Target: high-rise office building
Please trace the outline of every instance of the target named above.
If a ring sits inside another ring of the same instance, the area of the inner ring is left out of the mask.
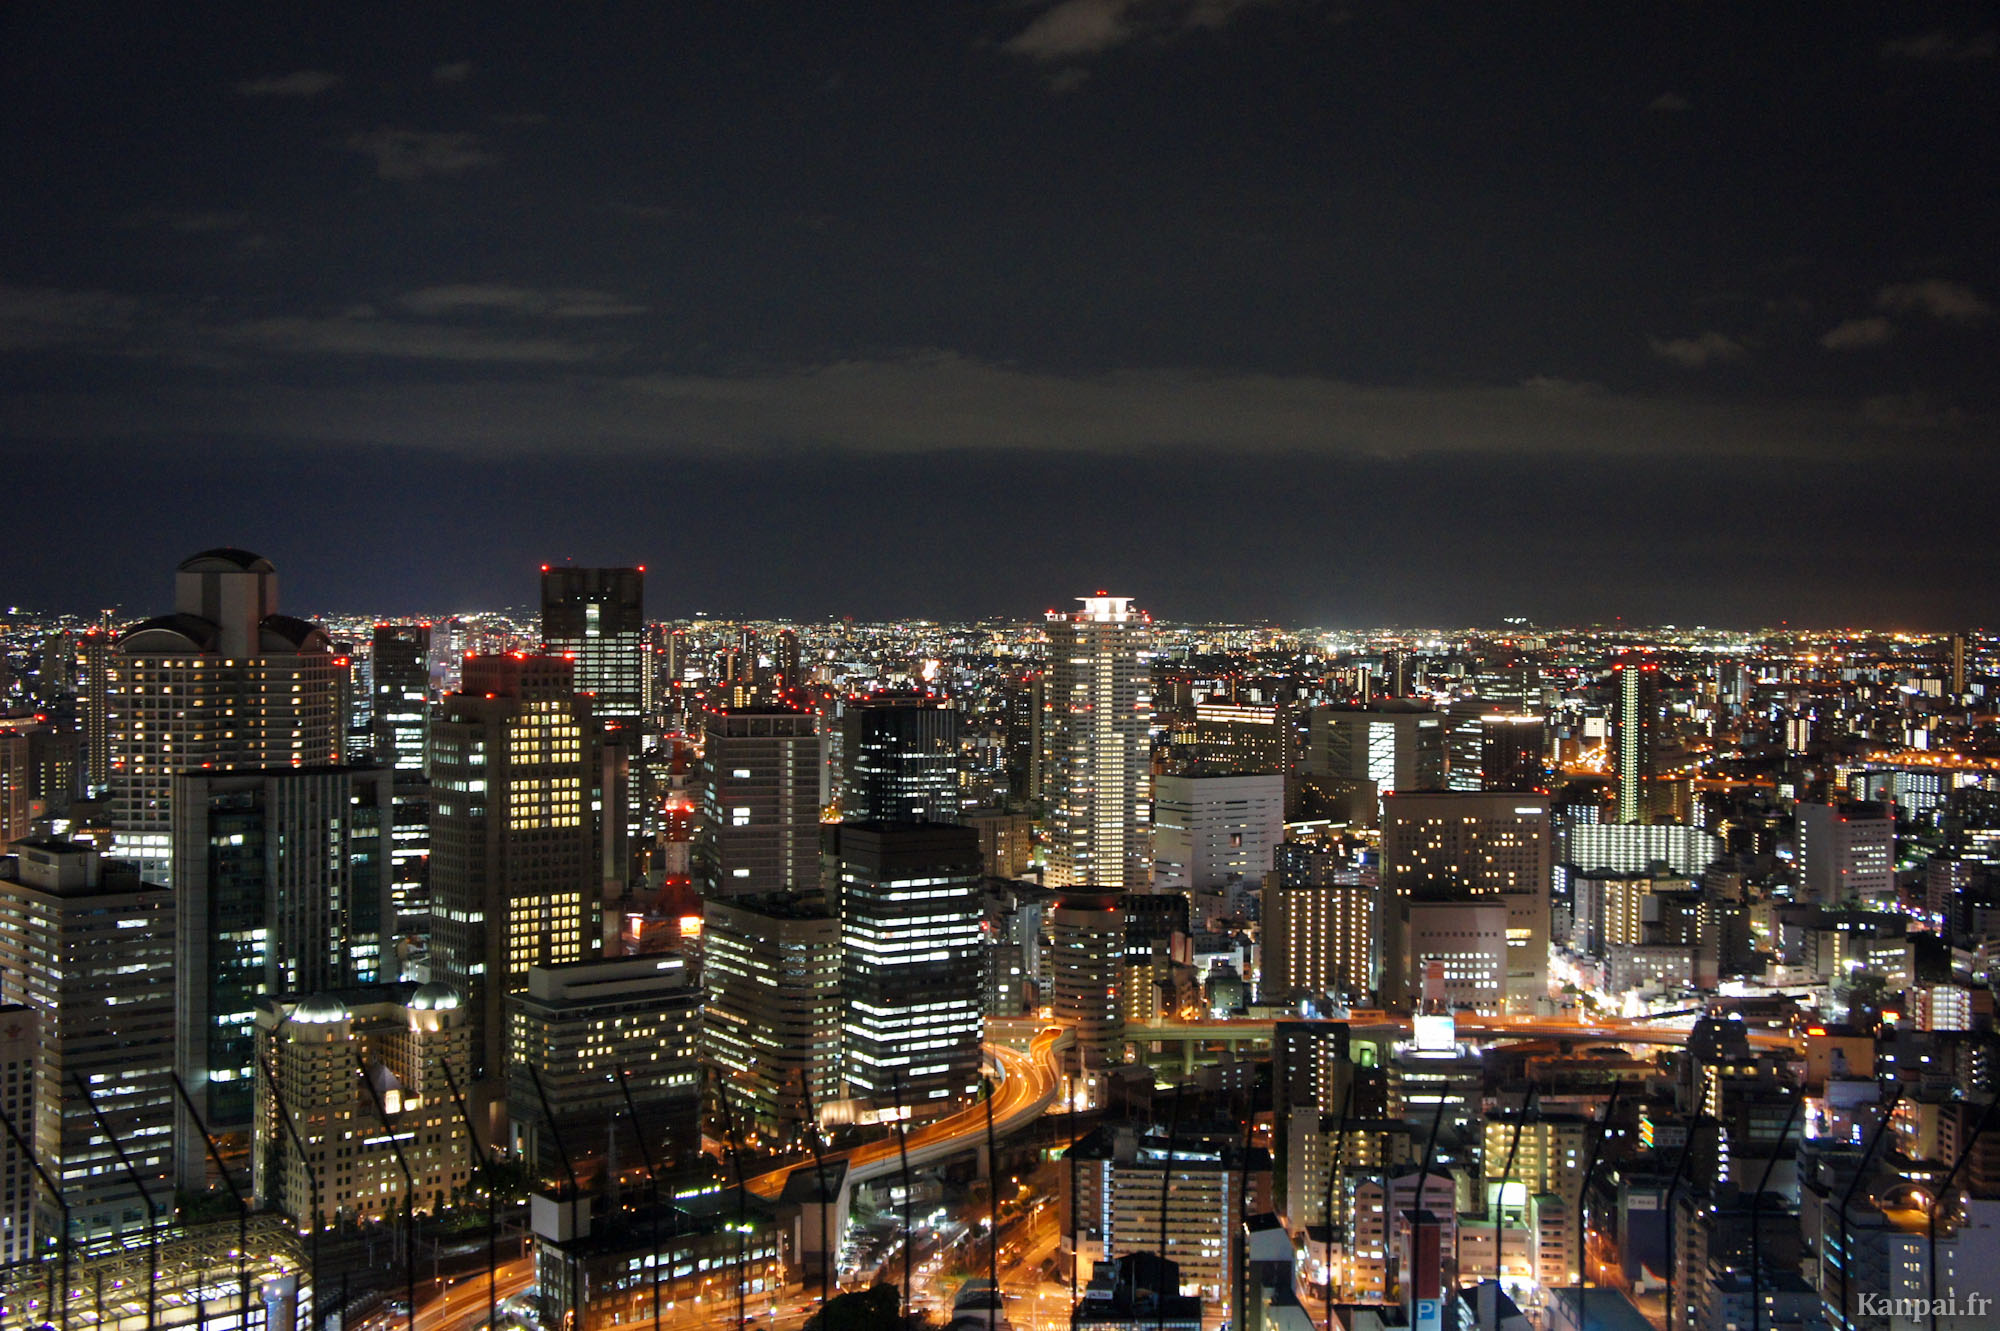
[[[842,757],[842,816],[846,821],[952,823],[959,818],[961,802],[959,783],[959,713],[950,700],[928,693],[877,693],[845,701],[841,721]]]
[[[526,988],[529,968],[583,960],[601,951],[600,908],[605,851],[601,799],[601,738],[588,701],[575,695],[571,662],[551,656],[497,655],[466,658],[462,691],[446,696],[432,728],[431,976],[464,995],[471,1020],[475,1073],[496,1092],[506,1056],[505,997]]]
[[[177,1069],[202,1119],[214,1134],[245,1143],[253,1122],[254,1009],[261,996],[337,989],[377,983],[392,949],[394,914],[392,885],[393,777],[389,768],[303,767],[212,774],[184,772],[174,778],[173,871],[176,908]],[[200,1136],[182,1110],[176,1150],[182,1186],[202,1191],[210,1168]]]
[[[391,624],[376,624],[371,645],[371,724],[377,760],[394,769],[393,886],[397,933],[418,933],[428,929],[429,796],[426,775],[430,713],[432,626],[426,623]]]
[[[809,1119],[807,1089],[814,1109],[840,1097],[841,989],[841,923],[821,896],[778,893],[759,897],[711,898],[703,903],[703,979],[709,995],[701,1026],[702,1054],[723,1080],[728,1105],[716,1105],[754,1145],[801,1141]]]
[[[370,658],[372,706],[371,719],[377,760],[401,772],[422,774],[425,765],[429,714],[431,626],[427,624],[384,624],[375,624]]]
[[[541,1178],[559,1178],[560,1154],[534,1080],[538,1076],[573,1166],[587,1189],[604,1168],[651,1158],[664,1169],[685,1162],[699,1150],[700,1064],[698,1042],[703,996],[685,957],[670,952],[605,958],[530,969],[526,990],[508,998],[510,1054],[508,1097],[514,1153]],[[638,1112],[644,1143],[634,1139],[629,1108]]]
[[[1290,841],[1276,847],[1273,869],[1265,879],[1261,902],[1262,916],[1260,995],[1266,1003],[1289,1003],[1325,996],[1343,1004],[1365,999],[1375,989],[1378,890],[1351,861],[1331,849]]]
[[[108,628],[99,625],[81,636],[78,642],[77,695],[78,721],[82,736],[83,790],[93,796],[107,789],[110,777],[110,692],[114,655],[114,636]]]
[[[1114,890],[1144,887],[1149,877],[1142,818],[1148,776],[1151,703],[1145,654],[1150,642],[1150,617],[1131,608],[1131,598],[1101,594],[1083,598],[1081,611],[1048,614],[1049,662],[1046,685],[1048,758],[1044,774],[1050,800],[1050,849],[1047,882],[1051,887]]]
[[[1075,1030],[1072,1071],[1086,1079],[1123,1060],[1123,1020],[1120,987],[1126,944],[1127,925],[1121,892],[1064,891],[1049,912],[1049,944],[1045,961],[1051,975],[1052,1012],[1056,1021]],[[1087,1087],[1078,1083],[1071,1094],[1084,1094]]]
[[[1317,707],[1309,715],[1305,770],[1314,775],[1352,783],[1367,783],[1378,799],[1397,792],[1444,790],[1446,786],[1445,716],[1417,702],[1381,702],[1366,705]]]
[[[820,887],[820,718],[814,713],[787,707],[711,708],[703,713],[702,802],[697,821],[693,854],[696,883],[706,899],[814,891]]]
[[[773,687],[780,696],[800,691],[806,683],[802,668],[800,641],[796,630],[787,627],[778,633],[775,644],[773,675]]]
[[[1499,792],[1535,792],[1546,788],[1547,778],[1544,760],[1545,728],[1542,717],[1529,715],[1489,714],[1481,717],[1480,772],[1483,790]]]
[[[593,715],[608,729],[636,729],[651,707],[651,672],[643,605],[644,568],[542,567],[541,624],[545,654],[570,657],[575,663],[574,686],[577,695],[591,699]]]
[[[1695,826],[1670,824],[1571,823],[1562,830],[1560,860],[1585,871],[1602,870],[1623,873],[1640,873],[1660,864],[1673,873],[1684,876],[1699,876],[1722,855],[1723,842],[1716,834]]]
[[[920,823],[842,823],[836,834],[842,940],[843,1056],[849,1094],[881,1108],[890,1106],[899,1080],[903,1104],[915,1119],[933,1118],[954,1108],[978,1092],[983,1021],[982,912],[979,894],[980,857],[977,833],[972,828]]]
[[[1613,663],[1615,691],[1612,743],[1617,795],[1617,821],[1624,823],[1651,823],[1654,819],[1653,803],[1660,710],[1658,666],[1652,662],[1623,659]]]
[[[1007,679],[1001,690],[1004,725],[1004,760],[1010,794],[1017,800],[1038,800],[1044,795],[1046,695],[1044,676],[1037,671]]]
[[[277,612],[277,574],[269,561],[240,549],[215,549],[188,558],[177,569],[174,613],[143,621],[120,637],[107,668],[109,791],[116,852],[162,878],[170,873],[172,776],[187,769],[214,772],[339,763],[343,731],[341,688],[347,664],[335,655],[323,628]]]
[[[29,835],[32,820],[37,816],[34,809],[30,731],[36,728],[33,717],[17,722],[0,718],[0,850],[11,842]]]
[[[10,870],[0,873],[0,998],[29,1007],[37,1014],[41,1052],[32,1135],[39,1158],[69,1201],[72,1237],[82,1240],[141,1230],[149,1219],[78,1081],[89,1088],[97,1110],[125,1146],[128,1160],[160,1207],[171,1210],[175,1097],[171,1084],[175,1046],[175,912],[173,895],[162,885],[143,881],[134,865],[102,860],[94,847],[79,843],[33,840],[17,844]],[[44,1233],[60,1232],[59,1216],[45,1198]]]
[[[1507,1002],[1511,1010],[1532,1012],[1547,993],[1552,861],[1552,832],[1548,798],[1534,794],[1399,793],[1384,800],[1381,875],[1384,892],[1383,914],[1396,916],[1391,928],[1400,928],[1403,902],[1410,900],[1465,900],[1497,895],[1506,906]],[[1401,1005],[1410,997],[1396,987],[1410,973],[1400,959],[1410,955],[1401,940],[1385,940],[1382,953],[1387,1000]]]
[[[1152,888],[1160,892],[1212,893],[1233,882],[1255,885],[1271,870],[1273,854],[1284,834],[1284,778],[1281,774],[1165,775],[1154,778]]]
[[[1838,906],[1856,899],[1893,902],[1896,886],[1896,829],[1893,809],[1880,803],[1823,804],[1803,802],[1796,807],[1797,845],[1797,900]]]
[[[1294,711],[1285,705],[1209,699],[1195,704],[1196,744],[1200,760],[1218,771],[1250,773],[1288,773],[1297,765],[1298,749]]]

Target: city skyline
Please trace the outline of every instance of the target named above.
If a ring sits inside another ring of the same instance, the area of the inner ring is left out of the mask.
[[[512,603],[515,570],[548,559],[654,567],[663,608],[681,598],[740,614],[972,617],[1036,603],[1047,586],[1145,586],[1164,614],[1342,624],[1476,619],[1964,623],[2000,560],[1978,500],[1993,442],[1997,202],[1972,170],[1999,142],[1991,16],[1931,5],[1835,14],[1800,5],[1711,14],[1661,7],[1048,0],[928,9],[896,22],[696,4],[657,14],[449,17],[362,6],[329,21],[228,5],[169,22],[146,6],[114,6],[106,22],[49,6],[10,13],[0,108],[25,129],[1,174],[0,451],[28,507],[7,599],[132,604],[162,561],[220,541],[263,551],[299,576],[298,605]],[[95,548],[81,578],[59,535],[85,513]]]

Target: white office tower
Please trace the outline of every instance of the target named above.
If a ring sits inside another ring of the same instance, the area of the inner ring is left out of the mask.
[[[1140,821],[1149,772],[1150,687],[1145,656],[1151,637],[1149,616],[1131,609],[1131,598],[1101,594],[1081,599],[1081,611],[1048,614],[1049,666],[1046,692],[1051,841],[1046,885],[1057,888],[1143,889],[1149,877],[1149,859]]]

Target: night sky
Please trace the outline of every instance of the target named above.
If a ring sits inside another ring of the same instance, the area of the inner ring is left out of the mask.
[[[648,564],[652,615],[1021,617],[1103,585],[1160,615],[1339,625],[1579,620],[1948,626],[1986,622],[2000,562],[1994,427],[2000,411],[2000,13],[1990,6],[1653,3],[1287,3],[1283,0],[930,0],[926,4],[123,5],[21,1],[0,13],[0,445],[8,552],[0,599],[49,609],[163,609],[176,560],[204,546],[242,544],[278,562],[288,610],[432,613],[530,602],[543,560]]]

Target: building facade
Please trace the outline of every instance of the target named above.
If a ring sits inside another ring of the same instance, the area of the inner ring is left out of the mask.
[[[960,814],[959,712],[949,699],[926,693],[881,693],[846,700],[841,716],[842,814],[845,821],[888,823],[954,823]]]
[[[702,803],[697,816],[693,854],[696,884],[706,899],[817,891],[820,884],[820,717],[788,706],[710,709],[703,714]]]
[[[221,548],[193,556],[177,568],[174,613],[143,621],[120,637],[106,665],[108,780],[115,853],[164,882],[171,873],[172,781],[177,771],[216,771],[338,764],[342,755],[343,717],[341,693],[348,662],[333,653],[330,639],[321,627],[277,612],[277,573],[269,561],[245,551]]]
[[[897,1094],[913,1119],[935,1118],[978,1094],[983,1030],[980,871],[978,837],[971,828],[921,823],[842,823],[837,834],[838,897],[842,928],[843,1057],[848,1094],[882,1109],[891,1106]]]
[[[1131,598],[1100,595],[1083,598],[1081,611],[1048,614],[1049,660],[1046,683],[1048,757],[1043,766],[1049,800],[1050,851],[1046,881],[1050,887],[1115,890],[1142,887],[1149,877],[1142,811],[1148,781],[1151,702],[1145,655],[1151,639],[1150,617],[1132,608]]]
[[[463,1123],[444,1068],[463,1090],[467,1082],[472,1044],[465,1010],[449,986],[398,984],[260,1000],[257,1012],[256,1137],[253,1182],[256,1198],[304,1225],[388,1219],[400,1216],[406,1191],[417,1213],[436,1213],[470,1182],[473,1160]],[[304,1145],[303,1153],[283,1126],[284,1112]],[[414,1190],[407,1186],[401,1165],[408,1165]]]
[[[525,990],[530,968],[584,960],[602,951],[600,915],[607,836],[616,832],[603,816],[600,736],[588,702],[575,696],[571,662],[547,656],[469,656],[464,663],[461,691],[447,696],[432,731],[431,975],[464,996],[470,1014],[475,1075],[498,1094],[506,1056],[505,997]]]
[[[205,1125],[220,1138],[246,1143],[253,1119],[254,1011],[258,997],[377,983],[394,935],[392,772],[387,768],[301,767],[217,774],[182,772],[173,781],[173,860],[176,909],[176,1068]],[[211,1163],[184,1106],[177,1135],[178,1171],[184,1188],[203,1189]]]
[[[703,1058],[720,1079],[727,1102],[714,1105],[725,1125],[732,1120],[747,1143],[759,1145],[797,1141],[817,1110],[840,1096],[842,1011],[841,922],[822,897],[779,893],[761,897],[711,898],[703,904],[702,945],[708,999],[702,1026]]]
[[[633,957],[607,957],[529,969],[525,991],[509,996],[509,1114],[514,1153],[546,1180],[558,1180],[559,1155],[540,1096],[545,1092],[574,1167],[587,1189],[608,1160],[628,1167],[649,1157],[663,1169],[684,1161],[699,1149],[698,1121],[701,1091],[699,1032],[704,995],[683,956],[660,953]],[[635,1129],[644,1135],[643,1145],[631,1136]]]
[[[175,1045],[175,915],[173,895],[161,884],[145,882],[132,864],[103,860],[91,845],[54,841],[30,841],[16,845],[11,870],[0,874],[0,996],[35,1012],[42,1047],[31,1133],[39,1158],[69,1199],[73,1237],[98,1239],[146,1223],[146,1212],[77,1083],[80,1078],[156,1203],[171,1205],[176,1104],[171,1084]],[[51,1202],[43,1216],[44,1234],[59,1232],[58,1216]]]

